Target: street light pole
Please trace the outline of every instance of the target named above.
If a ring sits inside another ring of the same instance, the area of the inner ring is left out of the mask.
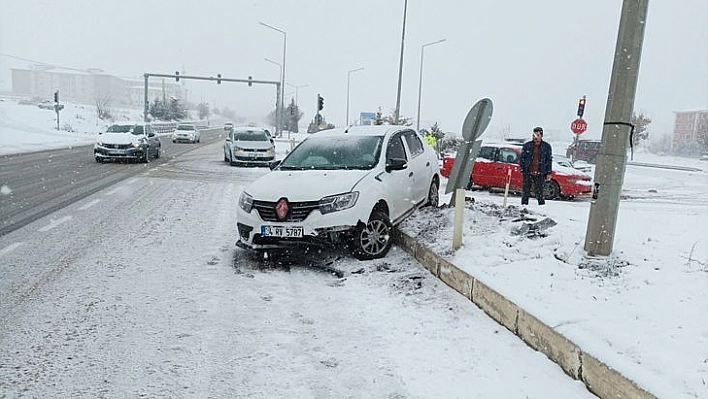
[[[354,70],[349,70],[347,74],[347,91],[346,112],[346,121],[345,125],[349,127],[349,109],[350,89],[350,79],[351,73],[358,71],[360,71],[364,69],[362,66],[361,68],[353,69]]]
[[[417,116],[417,126],[416,131],[419,132],[420,130],[420,111],[421,105],[422,83],[423,61],[424,55],[424,51],[425,47],[444,42],[447,39],[441,39],[436,41],[427,43],[422,45],[421,48],[420,70],[419,75],[419,88],[418,93]]]
[[[281,77],[281,84],[280,109],[281,109],[278,129],[276,130],[281,133],[278,135],[282,136],[282,130],[284,118],[284,114],[283,110],[284,104],[284,95],[286,80],[285,82],[286,68],[286,32],[277,28],[262,22],[258,22],[262,25],[283,34],[283,55]],[[290,134],[289,132],[288,136],[289,138]]]
[[[405,32],[407,9],[407,0],[404,0],[404,11],[402,31],[401,46],[399,66],[399,70],[398,83],[396,105],[394,118],[395,118],[394,124],[398,124],[400,112],[400,102],[401,94],[402,74],[403,63],[404,49],[404,44]]]

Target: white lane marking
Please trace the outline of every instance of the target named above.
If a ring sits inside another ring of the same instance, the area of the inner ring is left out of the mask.
[[[79,210],[84,210],[88,209],[101,201],[100,199],[97,199],[93,200],[79,208]]]
[[[24,243],[21,242],[18,242],[11,244],[6,247],[2,249],[0,249],[0,256],[4,256],[4,255],[8,254],[16,249]]]
[[[43,232],[49,231],[50,230],[72,219],[72,217],[70,216],[65,216],[56,220],[52,220],[48,225],[39,229],[38,231]]]

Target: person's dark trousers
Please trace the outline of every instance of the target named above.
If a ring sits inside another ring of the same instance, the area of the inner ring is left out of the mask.
[[[522,202],[521,200],[522,205],[528,205],[529,198],[532,186],[534,187],[534,192],[539,205],[545,205],[545,200],[543,195],[543,191],[545,183],[545,178],[543,175],[539,175],[523,174],[523,187]]]

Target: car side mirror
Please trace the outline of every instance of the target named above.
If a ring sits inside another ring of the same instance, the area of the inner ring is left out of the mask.
[[[274,160],[269,163],[269,167],[271,171],[272,170],[276,168],[281,164],[282,160]]]
[[[386,172],[390,172],[396,170],[402,170],[406,168],[407,166],[407,162],[405,159],[399,158],[392,158],[388,160],[385,168]]]

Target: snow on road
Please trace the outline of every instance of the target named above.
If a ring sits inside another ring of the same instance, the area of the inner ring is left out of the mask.
[[[438,281],[401,250],[394,247],[386,259],[362,262],[332,250],[308,255],[315,267],[263,267],[261,261],[235,248],[235,209],[240,188],[265,170],[233,168],[222,162],[219,143],[202,147],[164,165],[91,196],[0,238],[0,262],[3,268],[0,291],[0,397],[416,397],[472,397],[545,398],[592,397],[583,384],[564,375],[560,368],[491,320],[473,304]],[[316,267],[331,261],[346,274],[341,279]]]

